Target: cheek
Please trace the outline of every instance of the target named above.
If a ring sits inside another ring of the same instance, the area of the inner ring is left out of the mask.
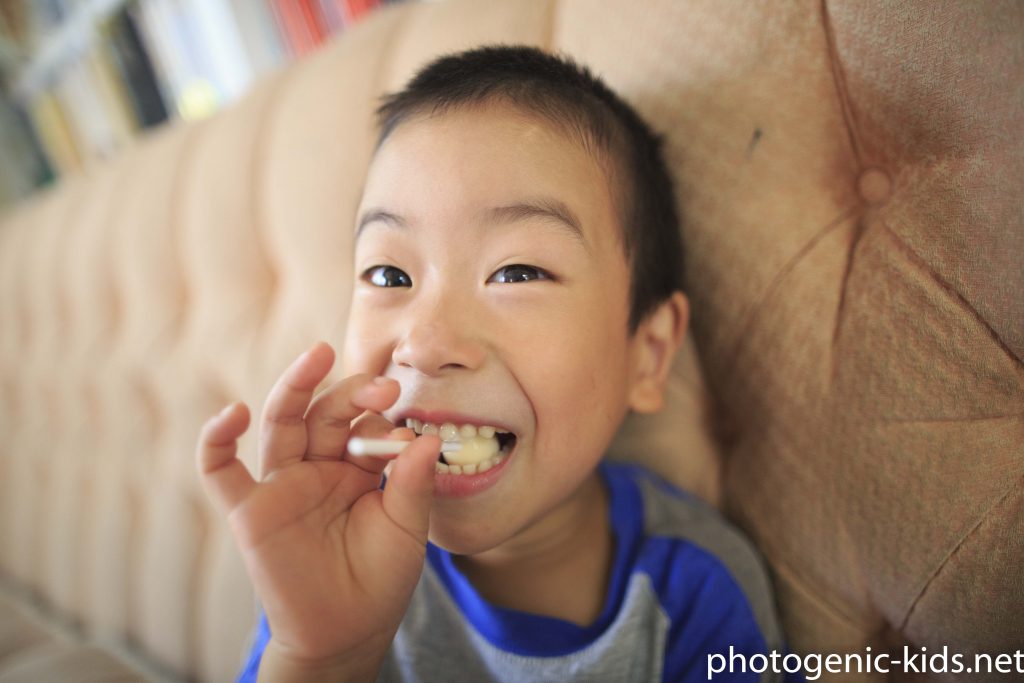
[[[620,333],[618,316],[598,310],[586,311],[576,308],[575,314],[568,314],[545,330],[539,338],[545,341],[526,347],[533,352],[519,354],[520,378],[537,414],[539,446],[544,451],[586,448],[602,452],[623,414],[625,405],[626,355],[625,322]]]
[[[359,373],[383,374],[391,360],[392,348],[388,341],[388,335],[380,319],[373,324],[369,323],[372,317],[364,315],[359,307],[353,305],[347,326],[340,360],[343,376],[348,376]]]

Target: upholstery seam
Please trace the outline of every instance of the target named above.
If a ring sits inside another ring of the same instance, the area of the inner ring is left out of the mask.
[[[787,261],[775,275],[756,302],[750,306],[750,310],[743,323],[736,343],[730,351],[728,357],[727,366],[733,369],[733,373],[738,372],[737,362],[747,337],[764,304],[771,299],[775,292],[806,255],[812,251],[823,238],[845,224],[857,214],[858,206],[852,206],[844,209],[815,234],[794,254]]]
[[[1009,419],[1020,419],[1024,418],[1024,412],[1012,413],[974,416],[966,417],[908,418],[884,418],[880,422],[891,424],[934,424],[957,423],[963,423],[1004,420]]]
[[[936,567],[932,574],[926,581],[908,609],[904,618],[901,622],[898,629],[901,633],[905,631],[918,606],[937,578],[946,568],[954,556],[958,554],[963,546],[974,537],[983,524],[993,515],[993,511],[1001,505],[1024,484],[1024,476],[1015,482],[1011,483],[1000,497],[982,513],[972,528],[967,531]]]
[[[857,164],[858,170],[863,168],[863,155],[861,143],[855,123],[855,117],[850,100],[845,73],[843,69],[837,46],[834,28],[828,10],[828,0],[821,0],[820,8],[821,18],[833,80],[847,134]]]
[[[850,278],[853,271],[856,254],[861,241],[867,229],[862,217],[854,226],[851,242],[847,250],[846,259],[842,276],[840,282],[830,349],[830,362],[831,368],[830,383],[834,384],[838,376],[839,366],[837,359],[843,317],[845,311]]]
[[[1015,354],[999,335],[998,333],[968,300],[948,282],[890,227],[886,221],[879,219],[878,224],[883,228],[888,236],[897,244],[908,260],[924,272],[952,299],[964,309],[969,312],[974,321],[986,330],[990,337],[1015,366],[1024,369],[1024,361]]]
[[[181,297],[174,318],[173,329],[169,330],[168,349],[180,346],[186,331],[189,310],[193,308],[190,302],[195,293],[188,287],[189,273],[185,264],[190,260],[185,252],[184,223],[182,201],[185,189],[190,186],[185,182],[190,170],[195,163],[196,149],[199,145],[198,141],[208,128],[208,120],[203,120],[187,125],[177,153],[176,168],[170,187],[171,204],[170,213],[172,249],[175,260],[175,269],[180,278]]]
[[[267,161],[271,135],[267,134],[280,109],[280,103],[284,101],[283,92],[301,71],[301,67],[294,66],[280,71],[272,77],[274,82],[268,83],[267,100],[254,131],[254,147],[251,161],[253,170],[249,181],[251,201],[251,216],[252,234],[262,259],[262,264],[268,272],[272,280],[264,304],[260,313],[259,326],[265,328],[273,306],[274,299],[279,296],[281,273],[280,263],[273,260],[270,247],[267,197],[271,196],[267,181],[270,165]]]
[[[872,620],[870,616],[854,614],[842,608],[843,605],[825,597],[836,592],[824,586],[819,590],[815,590],[813,586],[822,584],[807,577],[793,565],[770,553],[759,544],[758,546],[766,561],[771,573],[778,574],[780,578],[784,578],[791,590],[799,591],[808,602],[812,602],[833,618],[846,624],[860,631],[866,631],[874,627],[878,619]],[[773,577],[773,585],[777,581]]]

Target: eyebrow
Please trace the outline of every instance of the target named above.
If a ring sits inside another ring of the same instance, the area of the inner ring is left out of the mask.
[[[517,201],[511,204],[486,209],[482,213],[483,220],[490,224],[505,224],[531,218],[544,218],[552,220],[567,231],[575,238],[586,244],[582,225],[575,213],[562,201],[552,198],[537,198],[539,199]],[[399,228],[408,228],[409,224],[403,217],[384,210],[375,208],[367,210],[360,218],[355,233],[356,241],[365,227],[374,222],[380,222]]]
[[[406,221],[402,217],[380,209],[371,209],[363,213],[358,223],[355,233],[355,240],[357,240],[366,226],[374,222],[382,222],[397,227],[404,228],[408,227]]]
[[[533,201],[520,201],[509,205],[491,208],[484,212],[485,219],[492,223],[507,223],[535,217],[552,219],[566,229],[575,237],[585,243],[584,234],[581,223],[573,211],[562,201],[551,198],[541,198]]]

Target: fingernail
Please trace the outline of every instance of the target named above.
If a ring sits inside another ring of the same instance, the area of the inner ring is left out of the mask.
[[[235,405],[233,402],[225,407],[219,412],[218,417],[223,417],[231,412]]]
[[[378,376],[373,379],[373,383],[378,386],[385,386],[395,380],[382,376]]]
[[[354,397],[358,400],[363,401],[368,400],[372,397],[377,395],[377,388],[380,387],[385,386],[388,381],[387,378],[381,377],[375,377],[371,382],[359,388]]]
[[[299,356],[297,360],[300,361],[304,361],[309,358],[314,350],[319,346],[325,342],[319,341],[315,343]]]

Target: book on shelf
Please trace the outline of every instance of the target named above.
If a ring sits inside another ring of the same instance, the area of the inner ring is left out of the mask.
[[[286,48],[281,39],[278,27],[275,22],[273,13],[265,2],[255,2],[251,0],[230,0],[231,8],[250,64],[254,73],[265,74],[281,66],[287,59]]]
[[[139,127],[135,112],[129,99],[128,86],[118,65],[114,60],[107,44],[102,44],[99,49],[90,51],[86,57],[91,79],[90,85],[94,87],[112,128],[118,134],[118,146],[124,144],[134,136]]]
[[[382,4],[382,0],[335,0],[335,4],[340,5],[345,25],[354,23],[374,9],[378,7]]]
[[[291,59],[307,54],[382,4],[383,0],[0,0],[0,63],[5,74],[0,86],[24,119],[29,120],[50,167],[59,174],[84,169],[94,160],[114,155],[143,130],[174,118],[199,119],[239,99],[255,80]]]
[[[346,25],[345,19],[340,4],[334,0],[316,0],[319,14],[326,27],[329,36],[344,29]]]
[[[145,128],[160,124],[168,118],[168,112],[161,94],[152,62],[141,38],[135,17],[135,8],[124,7],[101,26],[102,46],[120,75],[122,89],[128,100],[137,128]]]
[[[289,53],[292,58],[298,58],[312,51],[319,43],[321,36],[317,26],[309,21],[301,0],[271,0],[271,4],[277,22]]]
[[[5,163],[0,163],[0,208],[28,194],[35,188],[53,179],[53,170],[47,162],[39,140],[28,120],[26,113],[12,104],[7,98],[0,97],[0,145]]]
[[[87,61],[79,60],[72,63],[62,74],[54,89],[55,95],[65,113],[82,162],[109,157],[123,139],[109,115],[109,111],[102,100]]]
[[[50,164],[58,174],[82,170],[82,157],[68,121],[68,117],[55,93],[47,91],[37,94],[30,104],[29,113],[33,126],[39,137],[45,154]]]
[[[235,99],[247,88],[255,76],[230,5],[226,0],[140,0],[138,7],[143,36],[154,53],[156,68],[164,84],[163,91],[171,109],[184,119],[202,118]]]
[[[381,0],[269,0],[283,40],[290,56],[294,58],[299,57],[313,50],[334,34],[353,24],[372,10],[386,3]]]
[[[27,43],[28,24],[27,15],[27,9],[22,3],[10,2],[0,2],[0,35],[16,50],[24,49]]]

